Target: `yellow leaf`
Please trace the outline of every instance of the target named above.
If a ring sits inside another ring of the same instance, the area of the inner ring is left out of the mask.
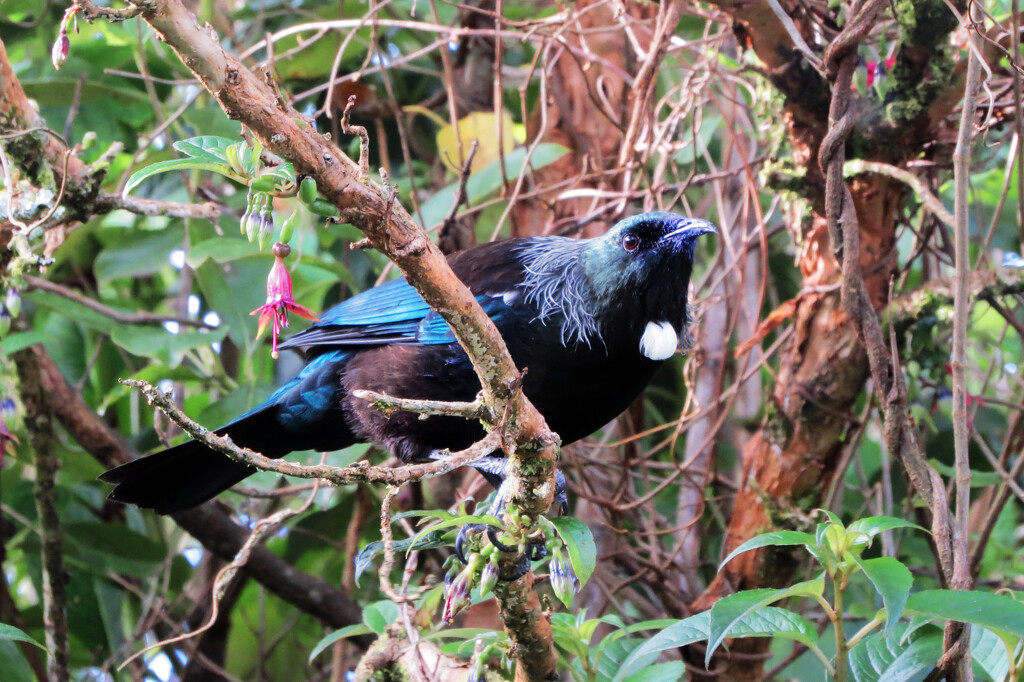
[[[446,166],[455,172],[459,172],[468,153],[473,140],[477,140],[479,145],[471,165],[471,171],[475,172],[491,163],[512,150],[515,144],[513,137],[514,124],[510,113],[503,110],[501,120],[501,135],[502,149],[498,148],[498,132],[493,112],[472,112],[458,121],[458,139],[451,124],[441,127],[436,134],[436,141],[439,153]],[[460,154],[458,142],[461,137],[462,149]]]

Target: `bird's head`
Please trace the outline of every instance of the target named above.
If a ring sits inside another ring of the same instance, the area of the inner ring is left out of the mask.
[[[529,239],[521,241],[525,276],[522,286],[539,310],[542,321],[557,313],[562,317],[562,343],[577,342],[591,346],[595,339],[603,341],[604,327],[617,325],[640,326],[651,320],[671,322],[677,334],[685,327],[687,294],[695,242],[700,235],[718,231],[712,223],[667,212],[649,212],[622,220],[603,236],[587,240],[551,237]]]
[[[671,289],[684,288],[676,294],[685,295],[685,287],[688,282],[696,239],[704,234],[717,232],[717,228],[709,221],[687,217],[668,212],[658,211],[640,214],[622,220],[604,235],[592,241],[583,259],[589,278],[599,289],[608,292],[626,289],[636,292],[658,285]]]

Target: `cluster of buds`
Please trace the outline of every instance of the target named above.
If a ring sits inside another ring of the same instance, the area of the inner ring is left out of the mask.
[[[2,465],[3,459],[7,449],[7,442],[18,443],[18,439],[9,431],[6,425],[5,417],[9,418],[14,412],[16,407],[14,401],[10,398],[0,399],[0,465]]]
[[[78,26],[75,17],[80,7],[75,3],[66,12],[61,22],[58,36],[53,45],[51,51],[51,60],[55,69],[59,70],[67,60],[70,48],[70,41],[68,35],[68,28],[74,19],[74,29],[77,34]]]
[[[272,210],[272,201],[269,195],[263,192],[250,192],[248,197],[246,210],[240,222],[240,231],[246,235],[250,242],[257,241],[262,251],[273,237],[274,225]]]
[[[552,555],[549,564],[550,575],[549,579],[552,589],[556,596],[567,608],[571,608],[573,597],[578,590],[579,582],[575,575],[570,562],[565,559],[562,549],[562,543],[556,539],[547,543]]]
[[[262,335],[268,325],[272,326],[272,356],[275,360],[278,356],[277,344],[280,332],[289,326],[288,311],[297,314],[307,319],[315,321],[319,319],[312,311],[296,302],[294,298],[291,276],[283,260],[290,255],[291,249],[287,244],[279,242],[274,245],[272,250],[275,256],[275,260],[268,277],[266,289],[267,293],[266,303],[249,314],[259,315],[257,338]]]
[[[20,292],[14,288],[9,288],[6,292],[2,305],[0,305],[0,338],[4,338],[11,328],[12,320],[20,315],[21,305],[21,301]]]

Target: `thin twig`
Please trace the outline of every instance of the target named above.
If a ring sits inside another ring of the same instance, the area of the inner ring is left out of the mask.
[[[360,147],[358,163],[359,169],[359,178],[361,182],[365,184],[369,183],[369,139],[367,131],[364,126],[352,125],[350,122],[351,111],[355,105],[357,99],[355,95],[350,95],[347,101],[340,124],[341,130],[345,135],[358,135],[360,142]]]
[[[216,327],[200,320],[173,316],[164,316],[142,311],[131,313],[120,311],[104,305],[68,287],[34,276],[26,275],[25,280],[29,289],[46,291],[72,301],[122,324],[161,324],[167,322],[172,322],[185,326],[212,329]]]
[[[348,467],[338,467],[326,465],[303,465],[266,457],[247,448],[238,447],[228,436],[222,436],[196,423],[177,407],[169,395],[145,381],[137,380],[119,380],[124,385],[139,389],[151,405],[155,406],[163,412],[188,435],[236,461],[244,463],[261,470],[302,478],[322,479],[334,485],[345,485],[357,482],[378,482],[396,485],[436,477],[473,462],[495,451],[500,443],[500,434],[497,430],[490,433],[483,439],[466,449],[427,463],[413,464],[397,467],[373,466],[363,461]]]
[[[484,402],[479,398],[473,402],[450,402],[420,399],[411,399],[397,398],[383,393],[370,390],[357,389],[352,392],[353,396],[371,403],[373,408],[387,415],[397,411],[417,413],[425,417],[431,415],[456,416],[474,420],[484,420],[490,422],[494,420],[494,416]]]
[[[978,55],[982,43],[976,30],[969,32],[969,39],[976,49],[970,50],[957,144],[953,155],[955,220],[954,230],[955,260],[954,309],[951,365],[953,390],[953,420],[955,463],[955,523],[953,527],[953,571],[950,585],[953,589],[968,590],[972,585],[968,539],[970,506],[969,417],[967,408],[966,361],[967,324],[970,313],[969,282],[970,259],[969,242],[969,203],[970,161],[979,86],[981,79],[981,62]],[[957,669],[959,682],[971,682],[973,678],[970,648],[967,644],[970,634],[969,625],[948,623],[945,630],[944,643],[946,650],[938,667],[947,670]],[[972,19],[978,15],[972,10]]]

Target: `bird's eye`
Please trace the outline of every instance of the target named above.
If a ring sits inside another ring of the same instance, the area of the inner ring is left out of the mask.
[[[636,234],[629,233],[624,236],[622,240],[622,248],[628,252],[634,252],[639,248],[641,240]]]

